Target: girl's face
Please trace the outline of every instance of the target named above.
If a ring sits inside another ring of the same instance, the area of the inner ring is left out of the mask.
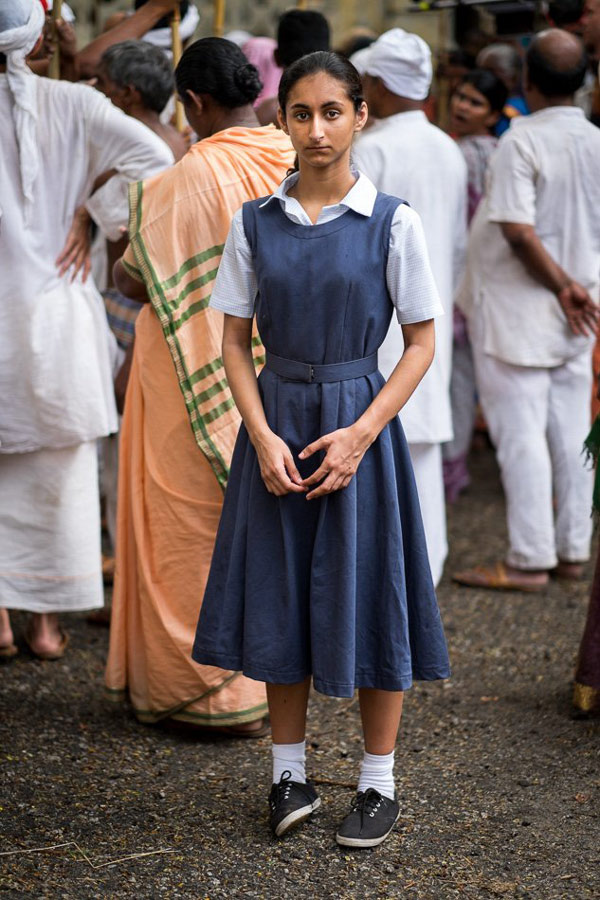
[[[474,86],[468,83],[463,83],[458,86],[452,96],[450,104],[450,130],[459,137],[489,134],[499,118],[499,113],[492,111],[490,103],[483,94],[478,91]]]
[[[354,135],[364,127],[369,113],[365,103],[356,111],[343,83],[323,71],[300,79],[289,92],[285,111],[279,110],[278,116],[281,127],[290,137],[298,156],[300,167],[324,168],[349,155]]]

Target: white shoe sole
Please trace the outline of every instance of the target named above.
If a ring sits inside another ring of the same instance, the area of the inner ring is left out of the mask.
[[[343,846],[359,848],[368,848],[376,846],[382,843],[389,835],[398,821],[400,815],[400,811],[387,832],[382,836],[375,838],[368,839],[366,838],[356,838],[346,837],[336,833],[336,841],[339,845]]]
[[[321,804],[321,799],[317,798],[314,803],[300,808],[289,814],[279,823],[275,830],[276,837],[281,837],[290,830],[305,821]]]

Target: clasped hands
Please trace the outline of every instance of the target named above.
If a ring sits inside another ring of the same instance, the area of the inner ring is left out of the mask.
[[[355,474],[371,441],[361,434],[355,425],[346,428],[342,428],[321,437],[304,448],[299,455],[299,459],[306,460],[319,451],[325,451],[325,456],[320,465],[312,475],[303,479],[298,470],[291,452],[286,443],[271,431],[254,442],[262,477],[268,491],[278,497],[291,493],[305,493],[308,501],[347,487]]]

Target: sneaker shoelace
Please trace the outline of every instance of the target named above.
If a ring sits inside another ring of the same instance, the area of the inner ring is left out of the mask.
[[[365,792],[357,795],[352,802],[352,810],[360,813],[361,819],[365,816],[374,817],[382,806],[386,806],[386,800],[379,792],[369,787]]]
[[[291,782],[292,774],[290,770],[285,770],[281,775],[279,782],[276,785],[276,796],[277,802],[288,799],[291,788]]]
[[[273,807],[288,800],[289,798],[292,786],[292,772],[286,769],[281,775],[279,782],[274,785],[275,789],[275,795],[272,801]],[[313,802],[307,791],[302,791],[303,785],[299,783],[294,783],[294,786],[303,793],[310,802]]]

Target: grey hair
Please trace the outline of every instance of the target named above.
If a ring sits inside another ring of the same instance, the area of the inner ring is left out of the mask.
[[[133,86],[140,94],[144,106],[158,113],[162,112],[175,88],[174,76],[169,60],[161,49],[144,41],[129,40],[114,45],[103,53],[100,63],[110,80],[122,88]]]
[[[500,73],[505,77],[516,79],[520,77],[522,66],[521,58],[516,48],[509,44],[505,43],[493,43],[482,49],[477,57],[476,64],[485,68],[491,65]]]

